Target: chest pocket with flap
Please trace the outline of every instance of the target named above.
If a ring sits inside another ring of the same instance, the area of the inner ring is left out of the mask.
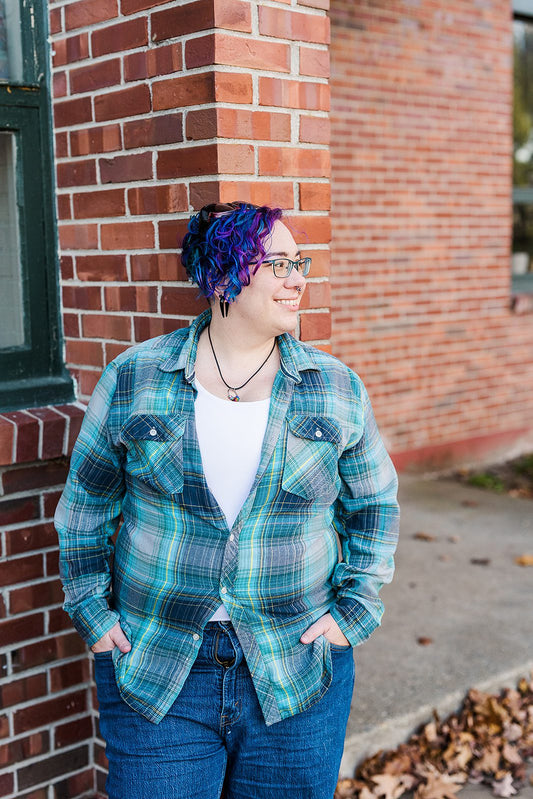
[[[128,474],[144,483],[156,491],[170,495],[180,493],[183,488],[183,437],[185,429],[185,419],[170,415],[135,414],[126,421],[120,430],[120,439],[127,449],[125,468]]]
[[[285,462],[282,481],[282,486],[285,491],[298,495],[308,500],[317,499],[333,502],[340,488],[340,479],[337,467],[339,455],[339,445],[342,439],[341,432],[336,422],[326,417],[314,417],[301,414],[295,414],[287,419],[288,427]]]

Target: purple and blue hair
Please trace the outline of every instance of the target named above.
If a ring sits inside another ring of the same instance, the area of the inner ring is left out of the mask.
[[[243,202],[234,202],[227,204],[213,204],[205,206],[189,220],[187,235],[183,238],[181,260],[190,280],[198,285],[201,293],[208,299],[216,295],[228,302],[232,302],[250,281],[250,270],[255,274],[266,254],[265,243],[272,231],[275,221],[282,219],[283,209],[255,205]]]

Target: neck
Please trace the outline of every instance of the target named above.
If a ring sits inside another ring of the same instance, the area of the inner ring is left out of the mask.
[[[274,342],[275,335],[269,336],[256,330],[250,330],[249,325],[243,326],[238,319],[231,319],[231,310],[227,318],[223,318],[214,306],[210,324],[211,338],[218,358],[230,365],[234,363],[257,363],[261,361],[262,357],[266,357]]]

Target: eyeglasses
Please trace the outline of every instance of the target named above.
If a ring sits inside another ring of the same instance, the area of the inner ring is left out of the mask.
[[[285,258],[270,260],[266,260],[261,263],[264,264],[270,264],[272,267],[274,275],[279,278],[285,278],[289,276],[294,267],[297,271],[304,276],[308,275],[310,271],[312,261],[311,257],[306,257],[295,261]]]

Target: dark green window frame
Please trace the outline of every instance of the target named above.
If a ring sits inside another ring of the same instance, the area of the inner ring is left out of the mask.
[[[532,0],[513,0],[513,19],[533,24],[533,11]],[[514,294],[529,294],[533,293],[533,273],[529,273],[522,275],[512,274],[512,290]],[[522,205],[533,206],[533,187],[519,187],[513,186],[513,219],[516,212],[516,207]],[[513,243],[513,253],[514,251],[514,241]]]
[[[58,265],[55,208],[55,186],[53,170],[50,76],[47,41],[48,35],[47,3],[37,0],[19,0],[22,44],[23,82],[0,82],[0,130],[14,134],[17,148],[17,172],[16,176],[25,338],[24,345],[0,349],[0,411],[67,402],[73,399],[72,380],[62,361],[58,301]]]

